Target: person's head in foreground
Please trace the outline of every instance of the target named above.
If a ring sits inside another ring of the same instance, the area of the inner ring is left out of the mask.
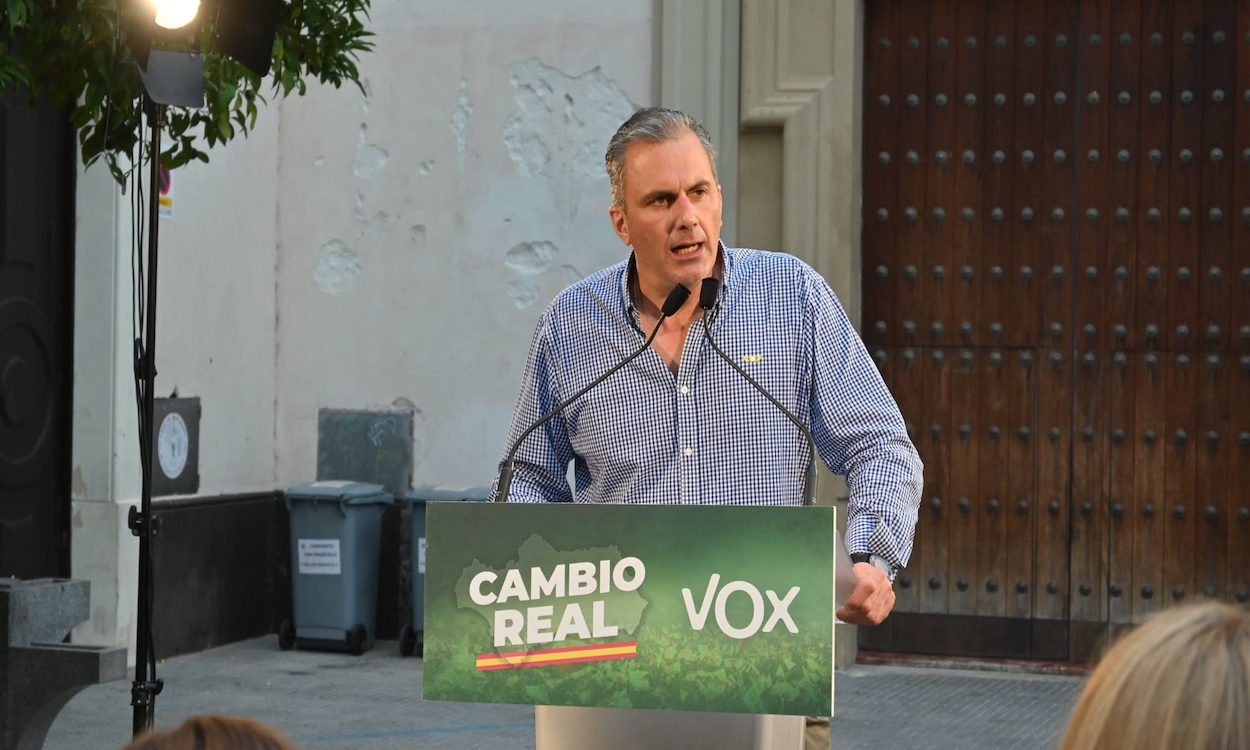
[[[195,716],[173,729],[147,732],[134,739],[124,750],[294,750],[294,746],[289,743],[275,730],[255,720],[238,717],[216,716]]]
[[[1153,748],[1164,750],[1250,750],[1250,612],[1228,604],[1208,603],[1177,607],[1152,616],[1138,628],[1113,644],[1090,676],[1073,711],[1060,750],[1107,750]]]

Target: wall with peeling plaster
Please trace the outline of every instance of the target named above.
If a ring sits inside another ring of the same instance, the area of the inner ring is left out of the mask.
[[[278,192],[277,157],[280,119],[270,110],[257,119],[257,128],[248,135],[212,151],[209,164],[194,162],[178,169],[174,179],[174,216],[161,222],[159,276],[161,288],[158,304],[157,397],[194,396],[201,398],[200,449],[200,495],[230,494],[268,489],[273,483],[275,384],[276,312],[274,296],[278,237],[273,208]]]
[[[366,91],[310,85],[307,95],[270,104],[249,136],[212,151],[210,164],[190,164],[174,174],[174,217],[160,222],[156,395],[201,398],[200,496],[272,491],[315,478],[319,409],[372,409],[393,405],[414,411],[414,485],[468,487],[492,481],[534,327],[545,304],[566,285],[627,255],[606,218],[610,197],[601,157],[611,132],[638,106],[654,102],[654,0],[422,0],[374,0],[370,23],[377,49],[359,61]],[[92,617],[73,634],[78,643],[133,646],[136,546],[126,527],[127,511],[141,493],[131,362],[131,196],[121,194],[98,165],[81,173],[77,190],[72,575],[93,583]]]
[[[278,151],[278,195],[276,480],[280,485],[308,479],[315,473],[317,410],[411,404],[415,410],[414,485],[484,485],[492,480],[537,317],[555,293],[582,276],[625,257],[627,250],[612,231],[606,212],[611,198],[601,160],[609,135],[637,106],[652,103],[652,0],[603,3],[563,0],[529,3],[375,0],[372,14],[377,50],[360,61],[367,90],[316,88],[281,105],[282,130]]]
[[[173,216],[158,222],[156,397],[195,396],[201,400],[199,469],[201,495],[222,495],[273,490],[275,480],[274,455],[276,313],[275,298],[278,117],[261,117],[251,135],[210,152],[210,164],[191,163],[173,174]],[[74,632],[75,642],[113,646],[134,644],[137,546],[127,527],[127,511],[139,501],[141,480],[132,348],[135,337],[131,251],[135,237],[131,208],[134,186],[123,196],[102,164],[79,173],[76,200],[74,403],[72,461],[71,576],[92,583],[91,618]]]

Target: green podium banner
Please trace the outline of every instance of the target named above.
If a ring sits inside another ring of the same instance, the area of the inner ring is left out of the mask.
[[[426,700],[795,715],[828,715],[832,712],[834,514],[829,507],[553,504],[433,502],[426,504],[426,568],[424,620],[424,696]]]

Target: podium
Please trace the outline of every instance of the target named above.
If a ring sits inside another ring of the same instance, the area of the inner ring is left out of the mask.
[[[636,750],[640,748],[680,748],[684,750],[803,750],[805,726],[804,716],[797,716],[679,712],[650,709],[622,709],[587,707],[535,706],[536,750]]]
[[[852,588],[854,575],[836,534],[833,507],[435,503],[426,506],[425,650],[423,697],[427,700],[535,705],[537,750],[641,748],[689,748],[801,750],[806,716],[832,714],[835,565]]]

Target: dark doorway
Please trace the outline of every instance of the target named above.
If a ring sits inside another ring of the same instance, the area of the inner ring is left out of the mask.
[[[73,257],[75,218],[76,143],[65,113],[42,105],[30,106],[22,93],[7,90],[0,99],[0,576],[21,578],[62,577],[69,575],[70,468],[71,458],[70,424],[72,395]]]

